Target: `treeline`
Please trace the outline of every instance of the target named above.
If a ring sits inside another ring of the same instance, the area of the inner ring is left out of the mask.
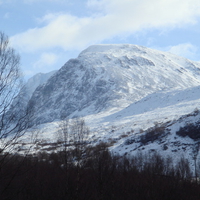
[[[95,147],[89,147],[85,149],[79,157],[80,151],[77,155],[77,149],[48,154],[46,153],[41,153],[36,156],[4,155],[1,156],[0,183],[0,199],[19,200],[83,200],[131,200],[136,199],[173,200],[193,200],[200,199],[200,185],[196,182],[192,180],[192,174],[187,160],[181,157],[175,166],[171,157],[164,158],[156,153],[146,155],[140,154],[131,158],[117,156],[111,155],[105,144],[100,144]]]

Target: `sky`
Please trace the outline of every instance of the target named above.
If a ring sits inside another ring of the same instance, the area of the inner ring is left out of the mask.
[[[26,79],[37,73],[46,73],[60,68],[71,58],[76,58],[82,50],[91,45],[98,44],[134,44],[169,52],[185,57],[194,61],[200,61],[200,0],[0,0],[0,30],[9,36],[11,45],[19,54],[21,58],[21,68]]]

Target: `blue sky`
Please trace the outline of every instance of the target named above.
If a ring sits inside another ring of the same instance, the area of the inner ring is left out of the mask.
[[[26,79],[39,72],[45,73],[59,68],[71,58],[77,57],[79,53],[90,45],[97,44],[114,44],[127,43],[141,45],[152,48],[171,52],[195,61],[200,61],[200,0],[0,0],[0,30],[6,33],[10,38],[11,44],[21,56],[21,67]]]

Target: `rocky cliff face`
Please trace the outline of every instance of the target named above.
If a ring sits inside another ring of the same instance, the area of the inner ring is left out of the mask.
[[[61,69],[48,79],[46,83],[37,87],[30,100],[30,105],[34,107],[35,111],[35,123],[40,123],[49,122],[60,119],[64,117],[68,117],[83,116],[113,109],[118,111],[126,107],[135,102],[140,100],[148,95],[161,91],[169,91],[183,89],[200,85],[200,64],[171,54],[135,45],[94,45],[81,52],[78,58],[69,60]]]

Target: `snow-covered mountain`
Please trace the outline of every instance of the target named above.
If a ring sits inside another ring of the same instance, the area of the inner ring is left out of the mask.
[[[66,117],[85,116],[91,114],[112,110],[117,112],[149,95],[162,91],[184,90],[188,88],[200,85],[200,64],[168,53],[150,49],[145,47],[134,45],[94,45],[81,52],[78,58],[70,60],[44,84],[38,87],[34,92],[31,98],[31,103],[34,107],[36,112],[36,123],[42,123],[51,122]]]
[[[102,141],[106,142],[110,144],[110,150],[117,153],[131,155],[139,151],[146,152],[152,152],[157,151],[165,155],[173,155],[174,158],[184,155],[189,158],[192,164],[192,160],[193,148],[200,140],[186,136],[183,137],[176,133],[180,128],[195,123],[200,127],[200,63],[191,61],[187,59],[172,54],[135,45],[94,45],[81,52],[78,58],[69,60],[63,67],[52,75],[47,81],[40,85],[35,90],[31,88],[29,105],[33,106],[35,110],[34,123],[40,124],[39,129],[37,148],[32,150],[35,151],[42,149],[52,149],[58,138],[57,133],[60,120],[66,117],[71,118],[78,116],[83,116],[90,129],[90,142],[95,143]],[[29,134],[25,134],[25,142],[30,138]],[[22,149],[22,144],[18,150]]]

